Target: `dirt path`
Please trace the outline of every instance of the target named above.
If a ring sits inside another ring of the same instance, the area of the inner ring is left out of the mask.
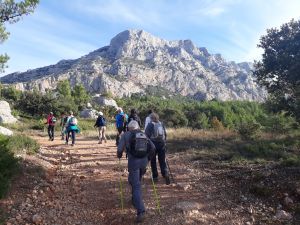
[[[113,141],[100,145],[95,138],[79,137],[75,146],[65,146],[61,140],[49,141],[44,137],[35,137],[43,145],[37,156],[27,156],[23,167],[32,168],[32,165],[42,165],[45,170],[45,175],[37,170],[36,175],[32,175],[32,170],[26,172],[16,181],[8,198],[1,202],[1,206],[7,213],[6,225],[17,224],[40,224],[59,225],[70,224],[87,225],[132,224],[135,217],[135,211],[130,202],[131,196],[131,191],[127,181],[127,161],[123,158],[120,167],[116,158],[116,148]],[[254,224],[251,214],[237,202],[232,202],[222,195],[221,190],[230,187],[230,184],[219,187],[218,181],[209,169],[196,169],[194,164],[188,161],[183,153],[169,156],[169,162],[178,184],[165,185],[164,180],[160,177],[157,187],[160,198],[162,216],[156,209],[149,169],[144,178],[142,187],[143,191],[143,196],[147,210],[147,215],[144,224],[231,224]],[[120,176],[123,183],[125,200],[124,201],[125,209],[121,211],[119,193]],[[232,193],[234,199],[235,193]]]

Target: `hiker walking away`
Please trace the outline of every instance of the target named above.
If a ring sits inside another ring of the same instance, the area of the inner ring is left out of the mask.
[[[71,135],[72,140],[72,144],[70,145],[74,146],[76,137],[76,133],[80,132],[79,131],[79,129],[77,125],[78,121],[77,120],[74,116],[72,111],[70,111],[69,114],[67,121],[65,127],[66,125],[66,143],[67,145],[70,137]]]
[[[54,139],[54,130],[56,119],[54,116],[53,112],[50,112],[48,116],[47,117],[47,122],[44,124],[48,124],[48,131],[49,141],[53,141]]]
[[[106,121],[105,117],[104,117],[102,112],[99,112],[98,117],[96,121],[94,127],[96,128],[97,126],[98,130],[98,133],[99,131],[98,136],[99,142],[97,143],[102,144],[103,139],[104,140],[106,144],[107,140],[105,133],[106,129]]]
[[[117,109],[118,115],[117,113],[115,120],[116,118],[116,126],[117,132],[116,141],[116,145],[118,146],[121,134],[126,131],[126,127],[128,119],[128,118],[127,114],[124,113],[122,109],[123,108],[119,108]]]
[[[156,159],[156,154],[158,157],[158,159],[161,171],[162,176],[164,177],[167,185],[170,184],[170,180],[167,168],[166,161],[166,131],[164,125],[159,121],[159,117],[157,113],[152,113],[150,116],[151,122],[147,126],[146,130],[145,131],[146,135],[148,136],[155,146],[156,148],[156,152],[155,156],[151,160],[151,166],[153,179],[156,183],[158,180],[158,175]]]
[[[148,111],[148,116],[146,117],[145,122],[144,130],[146,130],[147,126],[151,121],[150,115],[154,112],[151,110]]]
[[[144,220],[145,208],[144,203],[142,198],[141,181],[142,176],[145,174],[148,161],[148,158],[152,158],[155,153],[155,146],[145,134],[145,133],[141,131],[137,121],[132,120],[128,125],[129,130],[122,135],[117,150],[117,156],[120,160],[125,149],[128,156],[128,172],[129,170],[128,181],[132,188],[132,205],[136,208],[137,212],[136,222],[140,223]]]
[[[137,121],[140,128],[141,126],[141,121],[140,117],[139,117],[136,109],[131,109],[131,112],[128,118],[128,123],[132,121],[133,120]]]
[[[64,140],[65,130],[65,126],[68,118],[64,112],[62,112],[61,115],[60,123],[61,129],[61,140]]]

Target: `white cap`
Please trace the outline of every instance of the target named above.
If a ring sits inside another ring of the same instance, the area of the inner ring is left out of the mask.
[[[136,130],[140,128],[138,122],[134,120],[132,120],[128,125],[128,129],[132,130]]]
[[[118,107],[116,111],[119,112],[123,112],[123,109],[120,107]]]
[[[100,111],[98,114],[98,115],[103,116],[103,112]]]

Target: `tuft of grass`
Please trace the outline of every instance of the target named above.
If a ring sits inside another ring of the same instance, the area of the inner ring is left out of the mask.
[[[290,155],[292,156],[289,156],[281,160],[281,165],[288,167],[299,167],[300,165],[300,156]]]
[[[21,135],[18,134],[8,138],[7,148],[13,153],[16,154],[24,153],[31,154],[37,153],[40,147],[40,146],[37,142],[37,141],[27,136]]]

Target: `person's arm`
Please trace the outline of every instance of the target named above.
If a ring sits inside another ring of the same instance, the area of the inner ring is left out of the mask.
[[[144,129],[146,130],[147,127],[150,121],[150,119],[148,115],[145,120],[145,125]]]
[[[145,132],[145,133],[148,138],[150,138],[153,131],[152,132],[153,126],[153,124],[151,123],[146,127]]]
[[[149,139],[148,140],[147,150],[148,152],[148,159],[150,160],[155,156],[156,148],[152,141]]]
[[[166,129],[164,125],[165,124],[162,124],[164,132],[165,140],[166,142],[167,136]]]
[[[122,158],[123,153],[126,148],[125,136],[127,135],[122,135],[119,142],[117,149],[117,156],[118,158]]]
[[[137,121],[139,125],[140,129],[142,125],[140,117],[138,117],[138,121]]]

